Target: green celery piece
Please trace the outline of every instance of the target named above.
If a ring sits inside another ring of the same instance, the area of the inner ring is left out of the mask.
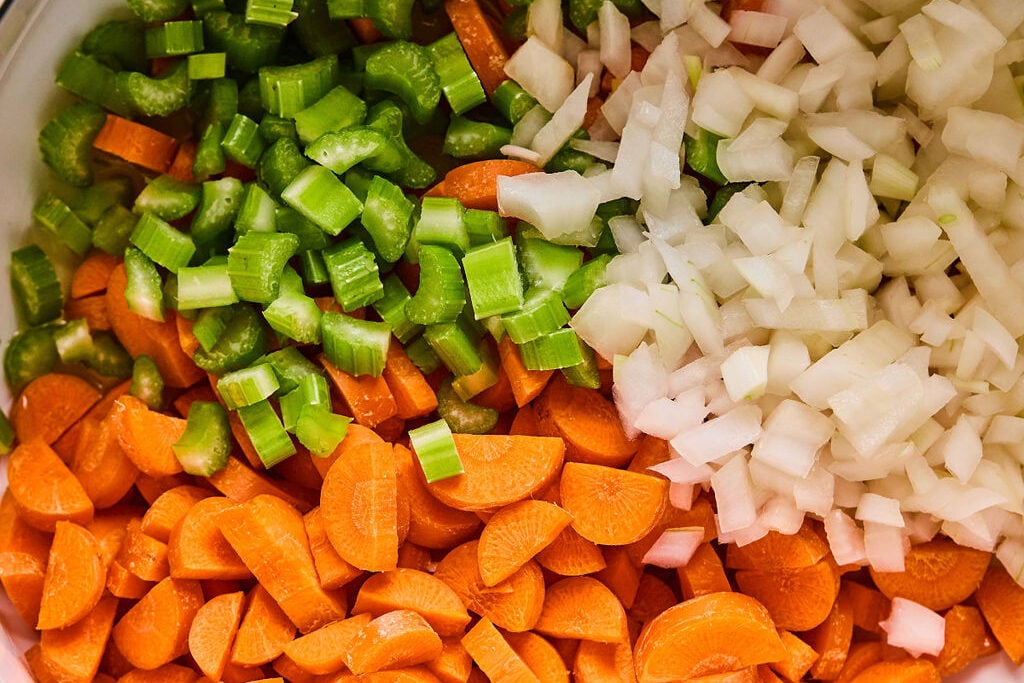
[[[586,359],[581,348],[582,344],[575,333],[571,328],[562,328],[551,333],[546,334],[519,345],[519,349],[525,367],[530,370],[550,370],[574,367],[584,363]]]
[[[81,187],[89,186],[92,182],[91,151],[93,142],[106,121],[106,114],[101,107],[90,102],[80,102],[64,108],[48,121],[39,134],[38,143],[44,162],[63,180],[73,185]]]
[[[127,0],[127,4],[130,10],[144,22],[158,22],[170,20],[184,12],[188,6],[188,0]]]
[[[413,0],[365,0],[365,8],[366,16],[373,20],[374,24],[385,36],[396,39],[409,40],[412,36],[412,14]]]
[[[248,24],[257,24],[271,26],[284,27],[293,22],[299,14],[293,10],[293,0],[247,0],[245,10],[245,19]]]
[[[420,280],[416,292],[406,305],[406,313],[410,321],[420,324],[429,324],[455,322],[466,303],[462,271],[458,261],[451,251],[443,247],[431,245],[424,245],[419,249],[420,267]]]
[[[144,38],[145,42],[146,56],[149,58],[179,56],[202,52],[204,45],[202,21],[182,20],[184,21],[168,21],[158,26],[146,29]]]
[[[54,339],[57,350],[62,362],[67,363],[86,360],[93,354],[94,344],[87,322],[83,317],[69,321],[54,330]]]
[[[264,467],[270,468],[295,454],[297,449],[282,424],[276,412],[269,402],[265,400],[249,406],[242,407],[238,410],[238,414]]]
[[[251,231],[262,232],[276,232],[276,203],[259,184],[254,182],[247,184],[243,195],[242,204],[235,219],[235,231],[238,236]]]
[[[746,183],[729,183],[718,188],[708,206],[707,214],[704,220],[705,225],[713,223],[718,214],[721,210],[726,205],[733,195],[744,190],[750,184]]]
[[[483,365],[483,360],[477,348],[477,342],[466,333],[462,326],[454,322],[427,325],[422,336],[444,364],[456,375],[461,376],[475,374]]]
[[[192,93],[192,87],[188,77],[187,61],[179,61],[171,66],[167,71],[158,78],[153,78],[139,72],[121,72],[117,77],[132,104],[138,111],[147,116],[166,116],[185,108],[189,105]]]
[[[717,151],[718,143],[722,137],[700,128],[697,137],[685,136],[685,155],[686,163],[691,170],[720,185],[726,185],[730,181],[722,174],[717,161]]]
[[[508,128],[484,122],[473,121],[464,117],[458,116],[452,118],[445,135],[443,152],[458,159],[484,159],[495,158],[499,156],[501,147],[510,143],[512,131]]]
[[[437,413],[448,425],[453,433],[487,434],[496,426],[499,416],[498,411],[492,408],[477,405],[469,401],[464,400],[458,395],[453,387],[453,378],[449,376],[443,380],[437,392],[438,404]]]
[[[430,345],[426,338],[422,335],[416,337],[406,346],[405,350],[409,358],[423,374],[428,375],[436,371],[442,364],[442,360]]]
[[[92,247],[92,231],[71,209],[68,205],[55,195],[45,191],[33,209],[33,218],[46,229],[54,235],[64,244],[78,255],[84,255]]]
[[[330,409],[332,404],[328,382],[324,376],[314,371],[299,378],[288,391],[283,393],[279,392],[279,402],[283,424],[286,430],[294,433],[295,426],[302,408],[306,406],[314,406]]]
[[[53,264],[47,255],[39,246],[32,244],[16,250],[10,254],[10,267],[11,289],[18,309],[27,324],[33,326],[49,322],[60,317],[63,306],[63,296],[59,280]]]
[[[435,70],[439,77],[442,91],[454,114],[459,115],[487,101],[487,96],[479,78],[470,63],[456,34],[452,32],[427,46],[434,61]]]
[[[301,141],[307,145],[325,133],[340,130],[362,124],[366,117],[367,107],[365,102],[343,85],[336,85],[316,101],[294,115],[296,130]]]
[[[337,367],[353,375],[365,375],[380,376],[385,364],[388,346],[391,338],[391,328],[387,323],[362,320],[332,311],[324,313],[321,320],[324,354],[328,361]]]
[[[240,299],[263,304],[268,304],[278,297],[280,290],[280,275],[285,264],[295,253],[298,243],[298,237],[289,233],[271,233],[250,231],[240,236],[228,253],[228,266],[233,285]]]
[[[33,379],[51,372],[60,360],[54,337],[55,325],[50,325],[29,327],[16,334],[10,339],[4,352],[3,360],[4,372],[7,385],[13,389],[18,389]]]
[[[576,386],[593,389],[600,389],[602,385],[602,380],[595,353],[592,348],[578,339],[580,350],[584,359],[581,363],[560,369],[569,384]]]
[[[199,311],[194,320],[192,329],[193,333],[203,350],[209,352],[220,338],[227,328],[229,319],[234,315],[234,308],[229,305],[218,307],[206,308]]]
[[[299,241],[297,250],[300,254],[314,250],[319,250],[327,247],[331,238],[321,229],[297,211],[287,206],[278,206],[275,211],[275,217],[278,232],[286,232],[296,235]]]
[[[162,323],[165,319],[164,305],[162,291],[163,282],[155,265],[142,251],[134,247],[129,247],[124,253],[124,261],[127,277],[125,296],[129,309],[139,316]]]
[[[184,471],[195,476],[208,477],[223,469],[226,465],[230,454],[233,441],[227,413],[219,403],[212,401],[193,401],[189,407],[185,429],[178,441],[171,446]]]
[[[522,307],[524,300],[522,282],[519,276],[518,262],[511,237],[503,240],[471,249],[465,256],[462,261],[475,319],[479,320],[490,316],[514,312]]]
[[[309,62],[288,66],[264,66],[259,69],[259,85],[261,99],[264,107],[269,113],[289,118],[316,102],[335,86],[338,79],[338,61],[336,56],[330,55],[317,58]]]
[[[366,87],[394,93],[408,106],[415,120],[422,125],[430,119],[437,107],[441,96],[440,80],[433,66],[433,60],[428,50],[414,43],[403,41],[396,41],[381,48],[366,61]]]
[[[372,106],[367,114],[367,125],[380,131],[389,137],[389,141],[402,159],[401,169],[394,172],[386,172],[392,180],[404,187],[415,189],[422,189],[432,184],[437,176],[435,170],[412,151],[405,141],[403,131],[403,115],[401,109],[393,102],[385,100]]]
[[[415,428],[409,432],[410,441],[427,484],[461,474],[464,470],[449,426],[444,419]]]
[[[561,292],[568,277],[582,266],[583,254],[579,248],[569,245],[557,245],[542,239],[526,238],[517,241],[518,252],[524,273],[530,286],[541,287]]]
[[[186,216],[192,212],[198,205],[201,193],[200,187],[194,184],[180,181],[168,175],[161,175],[148,181],[146,187],[137,195],[133,209],[135,213],[141,214],[149,212],[166,221],[173,221]]]
[[[560,328],[568,321],[570,316],[558,293],[548,289],[534,287],[528,291],[521,310],[503,315],[502,320],[505,330],[513,341],[520,345],[546,334],[552,333]]]
[[[280,386],[278,393],[279,396],[293,391],[310,376],[322,378],[322,369],[307,358],[297,347],[288,345],[266,355],[259,361],[269,364],[274,371]]]
[[[259,315],[249,304],[236,304],[230,308],[223,331],[209,350],[201,348],[196,351],[193,358],[196,364],[202,369],[212,374],[219,375],[248,366],[269,351],[270,336]]]
[[[116,176],[101,180],[80,190],[69,205],[74,212],[87,224],[93,226],[102,218],[103,214],[113,206],[119,204],[127,204],[130,197],[134,192],[131,179],[123,176]]]
[[[213,11],[203,14],[204,34],[207,50],[227,53],[227,62],[233,70],[249,74],[255,73],[262,67],[273,63],[277,57],[285,32],[280,28],[246,23],[244,16],[223,11]]]
[[[221,141],[221,148],[227,157],[249,168],[255,168],[265,148],[265,142],[259,132],[258,124],[243,114],[239,113],[234,116]]]
[[[105,109],[122,116],[131,116],[136,113],[136,109],[127,90],[127,81],[123,76],[132,72],[116,72],[97,58],[80,52],[73,52],[66,57],[58,69],[56,80],[57,84],[66,90],[84,99],[99,105]]]
[[[223,78],[226,73],[226,53],[201,53],[189,55],[187,59],[188,73],[190,80],[214,80]]]
[[[400,188],[379,176],[374,176],[368,190],[361,219],[362,224],[370,235],[376,249],[384,261],[391,263],[398,261],[404,253],[412,229],[411,224],[415,206],[404,194]]]
[[[105,377],[120,379],[127,379],[131,376],[133,363],[132,357],[123,347],[113,334],[102,332],[94,334],[94,347],[92,356],[85,361],[85,365],[90,369]]]
[[[383,285],[380,280],[378,267],[372,254],[358,237],[353,237],[323,250],[323,257],[328,270],[332,289],[335,298],[346,313],[377,301],[383,294]]]
[[[606,284],[605,271],[612,257],[608,254],[602,254],[585,263],[567,278],[562,290],[563,303],[568,308],[574,310],[580,308],[583,304],[596,289]]]
[[[134,359],[131,384],[129,390],[131,395],[143,401],[151,410],[160,410],[163,405],[163,398],[164,382],[158,367],[153,359],[149,355],[141,354]]]
[[[134,231],[138,217],[128,209],[119,204],[115,204],[102,215],[93,230],[93,245],[109,254],[116,256],[122,255],[129,244],[130,236]]]
[[[206,86],[206,95],[207,99],[205,109],[200,124],[206,126],[219,122],[225,129],[229,126],[239,109],[239,89],[238,84],[233,78],[220,78],[210,81]]]
[[[348,427],[353,418],[332,413],[329,407],[306,405],[301,407],[295,426],[295,434],[300,443],[308,449],[313,456],[322,458],[330,456],[346,436]]]
[[[327,234],[337,235],[359,216],[363,207],[358,198],[327,168],[317,165],[312,165],[301,172],[281,193],[282,200],[324,230]]]
[[[273,143],[282,138],[290,139],[294,141],[298,141],[298,135],[295,126],[295,121],[270,114],[265,114],[259,122],[259,130],[264,139],[269,143]]]
[[[255,364],[248,367],[226,373],[217,382],[216,388],[228,411],[251,405],[270,397],[279,389],[279,384],[272,368],[267,364]]]
[[[135,71],[144,71],[147,66],[144,39],[144,25],[141,21],[116,19],[101,23],[90,30],[83,39],[80,50],[84,53],[112,61],[111,66],[117,70],[124,69]]]
[[[236,178],[226,177],[217,180],[207,181],[201,185],[199,203],[191,224],[190,232],[197,245],[206,245],[215,242],[219,236],[229,234],[240,206],[244,190],[242,182]]]
[[[176,302],[175,307],[179,312],[204,308],[230,305],[238,302],[238,298],[232,286],[227,263],[217,263],[179,269],[176,275]]]
[[[264,317],[273,330],[298,343],[318,344],[321,342],[321,320],[322,314],[315,300],[301,293],[289,292],[284,292],[263,311]]]
[[[464,223],[464,208],[458,199],[446,197],[422,197],[419,216],[413,228],[412,239],[408,249],[414,258],[421,245],[436,245],[446,247],[459,256],[463,255],[469,248],[469,236]]]
[[[339,131],[325,133],[306,147],[306,155],[339,175],[345,173],[358,164],[363,163],[368,170],[384,173],[393,173],[401,170],[404,160],[402,153],[392,144],[390,136],[379,130],[368,126],[355,126]]]
[[[332,54],[346,54],[357,42],[346,22],[330,18],[327,0],[295,0],[294,7],[299,16],[289,29],[296,37],[306,52],[314,57]]]
[[[173,272],[179,268],[188,265],[196,251],[196,247],[190,236],[177,229],[151,213],[143,213],[130,237],[131,242],[156,263]]]
[[[193,175],[197,181],[204,181],[215,175],[223,173],[226,167],[226,158],[222,146],[225,130],[225,125],[219,121],[210,124],[203,130],[198,143],[192,169]]]
[[[405,312],[405,304],[411,297],[401,280],[396,274],[392,273],[383,279],[383,294],[380,299],[374,302],[373,307],[382,320],[388,323],[392,328],[394,336],[404,345],[422,332],[422,325],[411,322]]]
[[[511,125],[515,125],[532,109],[537,105],[537,101],[515,82],[510,79],[500,84],[496,89],[492,97],[492,101],[498,110]]]
[[[302,154],[298,145],[294,140],[287,138],[279,138],[264,151],[259,160],[257,169],[260,181],[265,185],[272,196],[279,198],[282,191],[306,168],[311,165],[309,160]]]

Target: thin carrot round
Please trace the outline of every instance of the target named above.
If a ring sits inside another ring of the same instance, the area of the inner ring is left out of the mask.
[[[63,629],[44,630],[40,637],[40,657],[44,666],[55,679],[61,681],[80,681],[93,680],[97,673],[111,632],[119,601],[111,596],[103,596],[86,616],[73,625]]]
[[[97,509],[108,508],[120,501],[132,487],[138,475],[139,471],[125,453],[119,442],[112,419],[97,420],[86,416],[79,424],[81,431],[70,465],[72,473],[76,476]]]
[[[558,652],[548,640],[533,631],[518,633],[509,633],[504,636],[511,647],[537,677],[545,683],[569,683],[569,673],[565,663]]]
[[[186,579],[247,579],[252,577],[252,573],[218,528],[218,515],[235,504],[228,499],[220,496],[208,496],[197,500],[173,528],[168,539],[168,559],[171,576]]]
[[[639,443],[627,438],[613,403],[596,390],[572,386],[562,376],[554,378],[533,405],[542,433],[554,436],[561,436],[566,442],[566,459],[571,461],[619,467],[627,464],[636,452]]]
[[[311,674],[326,675],[342,670],[345,666],[345,655],[352,642],[359,633],[372,619],[370,614],[363,613],[355,615],[347,619],[333,622],[291,641],[284,646],[284,654],[305,671]]]
[[[257,584],[249,592],[247,606],[233,644],[230,657],[230,664],[245,667],[259,666],[271,662],[282,654],[287,644],[295,638],[296,628],[274,599],[261,584]]]
[[[449,549],[476,536],[481,526],[481,520],[472,512],[456,509],[440,501],[430,492],[421,468],[410,450],[403,445],[397,444],[393,447],[398,471],[398,487],[408,501],[410,519],[407,541],[430,549]]]
[[[515,683],[539,683],[540,679],[536,675],[502,635],[490,620],[483,618],[462,638],[462,644],[484,674],[491,681],[500,680]]]

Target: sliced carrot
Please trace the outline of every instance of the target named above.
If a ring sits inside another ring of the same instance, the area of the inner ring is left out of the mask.
[[[147,504],[152,504],[159,496],[173,488],[194,483],[194,479],[183,472],[168,476],[158,477],[153,477],[140,471],[135,482],[135,488]]]
[[[442,654],[424,665],[443,683],[467,683],[473,667],[472,658],[461,642],[461,638],[449,637],[442,639]]]
[[[879,662],[866,668],[853,678],[851,683],[940,683],[941,679],[938,672],[932,663],[923,659],[905,659]]]
[[[538,500],[524,500],[506,506],[493,515],[481,532],[478,548],[478,560],[482,579],[487,586],[493,586],[507,578],[556,538],[572,521],[571,515],[556,505]]]
[[[628,552],[628,548],[621,546],[606,546],[601,549],[607,565],[594,576],[609,588],[610,588],[625,608],[629,609],[633,606],[640,583],[641,569],[634,564]]]
[[[470,541],[451,550],[438,564],[435,575],[451,587],[469,610],[487,618],[503,629],[514,632],[526,631],[534,627],[543,609],[545,589],[542,571],[535,562],[529,561],[509,578],[493,587],[484,586],[479,570],[477,541]]]
[[[244,502],[258,495],[274,495],[286,501],[304,513],[315,507],[315,500],[310,499],[306,491],[297,487],[287,486],[287,482],[272,479],[265,475],[252,469],[233,456],[229,458],[225,468],[208,477],[207,481],[225,496],[236,502]]]
[[[219,515],[236,504],[232,501],[222,496],[211,496],[197,500],[173,529],[168,541],[168,560],[171,577],[183,579],[247,579],[252,577],[252,573],[223,535],[218,524]]]
[[[192,622],[204,599],[200,585],[196,581],[167,578],[157,584],[118,621],[113,630],[113,640],[121,654],[134,666],[144,669],[154,669],[170,662],[188,651],[188,633]]]
[[[631,460],[637,449],[639,442],[628,440],[613,404],[596,390],[572,386],[562,376],[553,379],[533,405],[541,432],[546,435],[562,437],[566,443],[566,460],[617,467],[625,465]]]
[[[383,35],[370,18],[364,17],[358,17],[347,20],[352,30],[357,36],[361,44],[369,44],[374,43],[382,39]]]
[[[606,567],[606,562],[600,548],[594,543],[581,536],[570,526],[562,530],[553,542],[538,552],[535,559],[542,567],[556,574],[564,576],[579,576],[596,572]]]
[[[935,665],[942,677],[950,676],[961,671],[981,656],[985,649],[988,636],[981,612],[975,607],[959,604],[949,609],[944,616],[945,626],[944,634],[945,642],[941,652],[935,657],[927,656]]]
[[[383,571],[397,567],[398,541],[398,501],[396,461],[393,447],[386,443],[373,443],[364,448],[355,449],[344,459],[336,460],[326,475],[321,493],[321,515],[326,533],[339,555],[356,568],[373,571]]]
[[[46,567],[52,537],[26,523],[18,513],[10,490],[6,490],[0,498],[0,582],[15,608],[26,624],[35,624],[38,620]]]
[[[90,417],[84,417],[79,424],[81,432],[69,467],[97,509],[110,507],[122,499],[131,489],[137,478],[139,471],[121,447],[113,420],[109,418],[100,421]]]
[[[733,543],[727,544],[725,566],[734,569],[797,569],[814,565],[828,554],[828,546],[822,538],[811,526],[811,522],[805,521],[796,534],[789,535],[770,530],[763,538],[742,546]]]
[[[232,411],[228,413],[229,425],[234,440],[237,444],[249,466],[257,471],[266,469],[242,422],[240,417],[237,412]]]
[[[788,681],[800,681],[809,670],[818,658],[818,654],[813,648],[792,632],[783,630],[778,634],[785,650],[784,656],[779,660],[769,664],[770,668]]]
[[[103,293],[79,298],[70,299],[64,304],[64,317],[69,320],[84,319],[91,332],[108,331],[112,328],[108,313],[106,299]]]
[[[182,471],[181,465],[174,453],[172,445],[180,439],[185,430],[186,420],[152,410],[143,402],[133,396],[127,395],[116,399],[111,411],[112,428],[117,432],[118,440],[126,455],[139,470],[153,477],[170,476]]]
[[[635,649],[636,670],[639,683],[665,682],[727,672],[759,664],[777,661],[785,655],[785,649],[768,612],[756,599],[742,594],[729,592],[708,594],[685,601],[667,610],[646,625],[638,638]]]
[[[343,617],[347,607],[336,595],[327,593],[321,586],[314,565],[302,516],[293,506],[274,496],[262,495],[222,511],[215,516],[221,532],[259,582],[278,603],[294,624],[304,633]]]
[[[883,659],[883,653],[886,647],[885,643],[878,641],[860,641],[852,645],[845,662],[842,670],[835,680],[836,683],[849,683],[865,669]]]
[[[106,589],[114,596],[127,599],[139,599],[145,596],[154,586],[153,582],[146,581],[130,571],[119,562],[114,559],[107,568],[107,576]]]
[[[415,544],[410,542],[404,542],[399,550],[398,567],[400,568],[415,569],[421,571],[432,572],[435,565],[430,551]]]
[[[171,164],[167,171],[168,175],[182,182],[189,183],[195,183],[196,179],[193,173],[193,163],[195,158],[197,146],[196,142],[192,140],[184,140],[180,144]]]
[[[665,480],[649,475],[620,470],[601,465],[567,462],[563,469],[560,486],[561,505],[574,517],[572,526],[581,536],[598,544],[622,545],[634,542],[644,536],[659,522],[668,503],[668,484]]]
[[[627,468],[631,471],[647,473],[649,467],[669,460],[671,456],[668,441],[649,435],[645,434],[639,437],[636,450]]]
[[[540,172],[539,168],[527,162],[509,159],[492,159],[467,163],[456,167],[447,173],[444,180],[446,194],[459,200],[466,208],[496,211],[499,209],[497,199],[497,177],[512,176]],[[510,380],[515,381],[510,371]],[[465,0],[455,0],[460,3]]]
[[[398,406],[396,400],[383,376],[362,375],[357,377],[333,365],[322,355],[319,360],[327,372],[329,377],[349,408],[351,414],[356,422],[366,427],[373,428],[390,418],[398,414]]]
[[[537,683],[541,681],[506,640],[490,620],[483,618],[462,638],[462,644],[477,665],[491,681],[501,681],[505,683]]]
[[[338,459],[345,458],[347,453],[371,443],[380,444],[385,442],[376,431],[357,423],[350,423],[344,438],[331,455],[321,458],[310,455],[311,461],[323,479],[332,465]]]
[[[242,617],[245,594],[241,591],[219,595],[210,599],[199,608],[191,624],[188,635],[188,643],[189,653],[201,671],[213,681],[220,681],[228,662],[235,635]]]
[[[346,648],[346,662],[350,670],[357,675],[395,668],[410,667],[427,662],[439,656],[443,648],[441,639],[421,615],[411,610],[399,609],[387,612],[373,619],[359,631]]]
[[[272,666],[275,673],[280,674],[279,680],[294,683],[320,683],[323,681],[329,681],[330,677],[326,675],[318,676],[310,673],[301,667],[286,654],[282,654],[273,661]],[[235,667],[236,670],[251,671],[254,667]]]
[[[978,606],[990,629],[1011,660],[1020,666],[1024,661],[1024,589],[1008,573],[1001,564],[993,563],[988,569],[974,596]]]
[[[7,468],[8,485],[19,514],[26,523],[45,531],[54,531],[58,521],[69,521],[81,524],[88,524],[94,516],[94,506],[78,480],[50,447],[42,439],[34,438],[20,443],[9,456]]]
[[[633,656],[633,650],[628,643],[601,643],[594,641],[581,641],[576,652],[573,667],[573,680],[577,683],[635,683],[636,679]]]
[[[512,384],[503,366],[499,364],[497,368],[497,382],[472,398],[473,403],[485,407],[489,407],[501,413],[505,413],[517,407],[516,397],[512,389]]]
[[[307,672],[314,674],[328,674],[336,672],[345,667],[345,654],[358,634],[373,618],[368,614],[358,614],[344,620],[333,622],[300,637],[286,644],[284,648],[285,655]]]
[[[100,250],[94,250],[77,266],[72,277],[70,288],[70,296],[75,299],[105,292],[111,274],[119,262],[118,258]]]
[[[537,421],[536,416],[531,406],[528,404],[518,409],[509,427],[508,432],[511,435],[541,436]]]
[[[98,671],[112,628],[119,600],[110,596],[104,596],[86,616],[73,625],[66,628],[44,631],[40,637],[40,651],[41,659],[45,666],[56,679],[62,681],[93,681]]]
[[[402,609],[415,611],[422,616],[440,636],[451,636],[463,633],[471,618],[457,593],[439,578],[427,573],[411,569],[398,568],[370,576],[361,586],[352,609],[352,614],[369,613],[375,618],[389,611]]]
[[[627,613],[630,618],[642,624],[650,620],[679,601],[671,587],[664,581],[651,573],[643,572],[640,577],[634,601]]]
[[[187,417],[188,411],[192,403],[199,401],[218,401],[217,396],[212,387],[207,383],[201,382],[190,387],[182,392],[173,400],[172,404],[176,412],[183,417]]]
[[[736,583],[740,591],[760,601],[768,610],[777,626],[782,629],[797,631],[809,630],[824,622],[829,615],[839,590],[839,572],[830,557],[809,567],[797,569],[755,570],[738,570],[735,574]]]
[[[190,668],[176,664],[170,663],[151,670],[139,669],[134,669],[117,679],[117,683],[196,683],[197,679],[195,672]]]
[[[152,537],[165,543],[169,541],[172,531],[199,500],[212,496],[212,491],[196,486],[186,485],[171,489],[158,497],[146,510],[142,520],[141,528],[143,532]]]
[[[833,680],[838,677],[844,666],[852,643],[854,623],[853,602],[849,595],[841,589],[826,619],[819,625],[803,635],[806,643],[818,653],[818,658],[810,670],[814,678],[822,680]]]
[[[522,360],[518,347],[509,337],[505,336],[498,344],[498,350],[502,369],[508,379],[515,402],[521,408],[525,407],[544,391],[554,373],[554,371],[528,370]]]
[[[423,374],[408,357],[399,343],[391,343],[388,349],[387,360],[382,375],[392,394],[397,406],[397,414],[405,420],[428,415],[437,409],[437,398],[434,391],[426,380]]]
[[[692,527],[700,527],[704,529],[703,542],[710,542],[717,538],[717,527],[715,510],[707,496],[698,494],[687,511],[672,505],[666,506],[661,520],[641,539],[629,545],[629,552],[635,563],[641,563],[642,559],[653,545],[667,529],[674,529]]]
[[[445,9],[474,70],[479,77],[488,95],[491,96],[499,85],[507,79],[503,69],[508,55],[500,38],[488,22],[478,0],[446,0]]]
[[[93,147],[154,172],[163,173],[169,168],[177,151],[178,143],[175,139],[154,129],[108,112],[105,124],[93,142]]]
[[[991,553],[958,545],[950,539],[937,538],[931,541],[913,546],[906,554],[904,572],[870,572],[874,583],[887,598],[901,597],[912,600],[935,611],[942,611],[964,600],[977,589],[989,566]]]
[[[410,450],[396,443],[394,450],[397,468],[397,481],[398,489],[408,501],[410,520],[407,540],[425,548],[448,549],[473,537],[481,526],[479,518],[471,512],[457,509],[444,504],[430,492],[421,468]]]
[[[874,587],[869,587],[854,581],[844,580],[841,585],[841,592],[847,595],[852,607],[854,626],[876,634],[883,634],[879,623],[886,618],[890,610],[890,600]]]
[[[543,637],[535,633],[529,631],[518,633],[509,633],[504,636],[506,640],[519,657],[523,660],[538,679],[546,683],[569,683],[569,675],[566,665],[558,651]]]
[[[322,476],[311,460],[317,456],[311,456],[302,444],[297,444],[297,453],[274,466],[273,471],[274,475],[289,484],[309,490],[318,492],[322,485]]]
[[[615,643],[628,641],[628,636],[625,611],[622,605],[608,587],[592,577],[569,577],[560,580],[548,587],[544,599],[543,609],[535,627],[538,632],[556,638],[571,638]]]
[[[129,521],[123,541],[115,559],[129,571],[145,581],[152,582],[157,582],[169,576],[168,549],[166,544],[145,534],[141,528],[141,519],[136,518]]]
[[[326,534],[319,506],[304,515],[304,522],[316,570],[322,587],[328,590],[337,589],[361,576],[363,572],[347,562],[337,553]]]
[[[295,638],[296,628],[284,612],[261,584],[258,584],[250,591],[248,605],[237,633],[232,647],[230,663],[239,666],[259,666],[272,661],[282,654],[286,645]]]
[[[464,469],[463,474],[428,484],[430,492],[449,506],[464,510],[485,510],[495,508],[524,499],[543,489],[556,475],[563,461],[564,445],[561,439],[546,437],[454,434],[454,441]]]
[[[102,395],[92,384],[75,375],[56,373],[48,373],[35,378],[24,387],[15,399],[9,414],[10,420],[19,441],[24,442],[33,439],[39,439],[51,445],[94,405],[99,401]]]
[[[157,322],[141,317],[129,309],[125,293],[127,275],[122,263],[111,272],[106,293],[107,310],[113,331],[129,353],[134,357],[147,354],[155,361],[166,384],[171,387],[180,388],[188,387],[202,379],[204,374],[194,363],[191,357],[180,348],[174,312],[169,313],[165,322]]]

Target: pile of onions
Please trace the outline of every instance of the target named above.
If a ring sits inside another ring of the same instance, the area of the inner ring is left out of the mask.
[[[603,69],[614,74],[616,87],[578,148],[608,162],[586,171],[501,179],[498,196],[504,213],[527,221],[556,242],[594,244],[597,204],[626,196],[641,200],[638,213],[611,222],[620,253],[608,267],[608,280],[573,317],[573,328],[603,357],[614,360],[614,396],[627,432],[651,434],[670,441],[673,459],[654,468],[672,481],[672,501],[685,507],[697,487],[715,490],[719,539],[744,545],[773,530],[794,533],[807,514],[822,520],[837,562],[900,571],[906,547],[941,533],[963,545],[994,552],[1014,577],[1024,576],[1024,367],[1024,120],[1017,70],[1024,58],[1024,4],[1017,0],[865,0],[861,3],[771,0],[723,19],[713,3],[644,0],[658,19],[635,27],[607,0],[584,40],[560,27],[560,3],[535,0],[529,12],[537,29],[509,63],[509,71],[543,106],[520,124],[508,153],[544,163],[580,126]],[[716,160],[728,181],[747,183],[706,226],[709,198],[683,170],[682,137],[701,128],[721,136]],[[692,538],[677,530],[657,548],[656,563],[685,562]],[[630,41],[651,51],[641,72],[629,70]],[[733,41],[766,49],[739,50]]]

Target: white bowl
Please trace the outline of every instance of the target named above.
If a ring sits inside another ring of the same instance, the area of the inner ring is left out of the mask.
[[[101,19],[124,13],[125,0],[9,0],[0,3],[0,185],[4,202],[0,206],[0,298],[0,348],[4,348],[16,330],[8,276],[10,251],[31,240],[32,204],[48,181],[48,173],[40,159],[37,144],[37,133],[58,105],[70,99],[54,85],[54,75],[61,58]],[[23,623],[6,596],[0,593],[0,679],[4,683],[32,683],[32,679],[20,655],[36,640],[33,631]],[[950,680],[956,683],[997,683],[1024,682],[1024,669],[1017,668],[1002,654],[978,663]],[[5,382],[0,380],[0,406],[7,408],[12,400]],[[6,485],[6,465],[0,467],[0,492]]]

